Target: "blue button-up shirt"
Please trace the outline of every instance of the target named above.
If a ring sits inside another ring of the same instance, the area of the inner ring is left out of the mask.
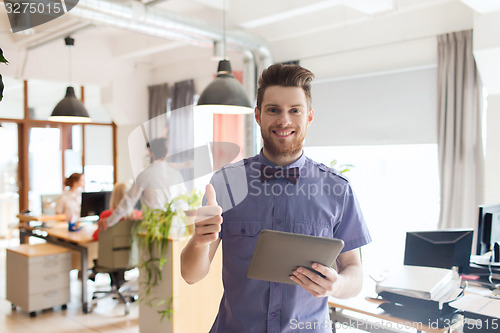
[[[345,244],[343,251],[348,251],[369,243],[371,239],[358,203],[347,179],[334,170],[307,158],[304,154],[296,161],[284,168],[300,167],[300,178],[295,186],[282,178],[264,182],[260,181],[260,168],[261,164],[275,166],[261,154],[227,166],[215,173],[211,181],[216,191],[218,203],[223,207],[223,221],[221,234],[223,255],[223,269],[222,273],[224,292],[219,311],[211,332],[229,333],[258,332],[331,332],[328,309],[328,297],[316,298],[300,286],[295,285],[250,279],[246,276],[259,232],[264,229],[274,230],[325,237],[342,239]]]

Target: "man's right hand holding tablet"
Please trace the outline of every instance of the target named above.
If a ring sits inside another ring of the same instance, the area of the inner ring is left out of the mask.
[[[211,262],[214,256],[220,242],[219,233],[221,230],[221,225],[223,221],[222,216],[222,209],[217,203],[215,190],[211,184],[207,184],[206,189],[205,196],[207,200],[207,204],[197,210],[195,222],[195,230],[193,235],[183,250],[181,256],[181,273],[185,281],[190,284],[196,283],[208,274]]]

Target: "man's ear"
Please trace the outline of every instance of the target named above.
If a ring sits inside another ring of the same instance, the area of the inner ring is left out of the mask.
[[[314,110],[311,108],[308,114],[307,126],[310,126],[312,122],[314,119]]]
[[[254,115],[255,119],[259,126],[261,125],[260,120],[260,111],[256,106],[254,110]]]

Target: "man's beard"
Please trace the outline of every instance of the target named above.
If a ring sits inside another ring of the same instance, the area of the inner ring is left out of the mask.
[[[293,139],[285,144],[281,144],[277,141],[280,139],[276,137],[272,131],[264,131],[261,126],[261,133],[263,140],[263,145],[267,152],[269,152],[271,155],[284,157],[294,155],[302,151],[302,146],[306,133],[295,131]]]

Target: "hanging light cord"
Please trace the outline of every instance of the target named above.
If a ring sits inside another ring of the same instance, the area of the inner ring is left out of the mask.
[[[69,59],[68,63],[69,69],[68,67],[68,72],[69,82],[68,82],[71,87],[72,83],[72,48],[74,44],[74,39],[70,37],[72,36],[68,36],[64,39],[65,43],[65,44],[68,49],[68,59]]]
[[[72,47],[71,45],[67,45],[69,57],[69,63],[68,61],[69,71],[68,69],[69,77],[69,82],[68,82],[71,87],[72,83],[72,53],[71,51]]]
[[[226,56],[226,0],[223,0],[223,58],[225,61],[227,57]]]

